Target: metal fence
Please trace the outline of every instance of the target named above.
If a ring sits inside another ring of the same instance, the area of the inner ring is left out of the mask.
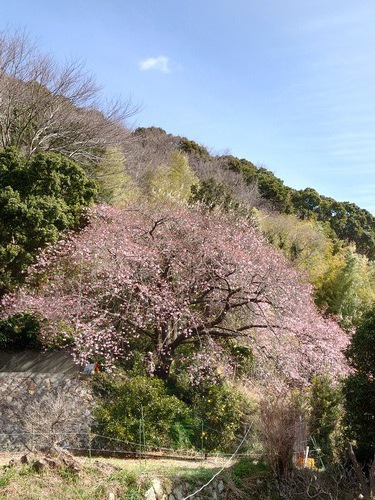
[[[225,460],[232,453],[209,453],[204,450],[170,448],[155,446],[148,446],[145,441],[144,436],[141,435],[139,442],[131,442],[93,432],[81,433],[70,432],[66,433],[56,433],[56,435],[51,435],[51,433],[29,432],[24,432],[0,433],[0,451],[7,452],[29,452],[44,451],[55,447],[64,449],[76,455],[91,457],[100,456],[108,456],[126,458],[138,458],[142,459],[151,458],[166,458],[180,460],[192,460],[196,461],[208,459]],[[250,453],[236,453],[240,457],[249,457]],[[251,458],[259,458],[259,454],[255,453],[251,453]]]

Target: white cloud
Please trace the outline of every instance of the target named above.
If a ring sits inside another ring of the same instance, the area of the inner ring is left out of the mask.
[[[171,71],[169,58],[165,56],[157,56],[159,57],[145,59],[139,62],[139,67],[141,71],[155,70],[164,73],[170,73]]]

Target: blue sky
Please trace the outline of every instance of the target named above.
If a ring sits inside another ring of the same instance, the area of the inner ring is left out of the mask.
[[[375,1],[368,0],[183,0],[0,0],[0,28],[25,28],[29,35],[58,60],[77,58],[83,60],[109,96],[130,97],[143,108],[133,121],[134,126],[158,126],[173,134],[184,135],[206,146],[215,153],[229,152],[270,169],[288,185],[298,189],[312,187],[322,194],[343,201],[351,201],[375,214],[375,21]]]

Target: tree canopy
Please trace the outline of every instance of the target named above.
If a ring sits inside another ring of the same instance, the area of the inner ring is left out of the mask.
[[[16,148],[7,148],[0,153],[0,295],[22,280],[25,270],[32,262],[39,249],[49,242],[57,242],[61,231],[80,227],[83,222],[83,209],[92,203],[95,195],[95,186],[86,176],[83,170],[73,161],[56,154],[48,153],[40,153],[28,159],[24,158]]]
[[[154,356],[154,373],[162,378],[168,377],[175,355],[183,345],[194,344],[198,350],[209,337],[214,343],[230,338],[253,339],[263,360],[277,365],[287,379],[306,382],[312,373],[333,370],[336,374],[346,372],[340,349],[347,344],[346,336],[335,323],[321,317],[314,305],[309,286],[278,252],[265,242],[261,235],[245,222],[196,209],[190,209],[175,205],[173,209],[160,206],[126,209],[102,206],[95,211],[90,225],[67,241],[44,253],[35,267],[36,276],[48,272],[49,280],[43,280],[39,288],[21,290],[16,296],[10,297],[5,302],[9,314],[27,310],[49,320],[43,336],[45,344],[70,343],[80,360],[97,359],[109,363],[127,356],[139,343]]]

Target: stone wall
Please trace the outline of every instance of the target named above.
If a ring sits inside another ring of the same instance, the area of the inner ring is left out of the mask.
[[[190,498],[196,500],[217,500],[225,497],[226,493],[226,487],[224,482],[221,478],[216,478],[200,491],[200,486],[192,483],[185,480],[167,485],[162,483],[163,482],[155,478],[152,482],[152,485],[146,493],[144,497],[145,500],[183,500],[194,492],[198,492]]]
[[[65,373],[5,372],[0,372],[0,450],[21,450],[31,446],[41,446],[43,439],[47,439],[48,428],[54,424],[48,421],[48,417],[52,418],[54,413],[58,413],[58,406],[60,406],[60,421],[55,427],[55,431],[66,435],[63,446],[73,446],[73,442],[77,441],[76,435],[84,436],[88,434],[91,417],[90,411],[91,397],[87,383],[83,377],[77,374],[69,376]]]

